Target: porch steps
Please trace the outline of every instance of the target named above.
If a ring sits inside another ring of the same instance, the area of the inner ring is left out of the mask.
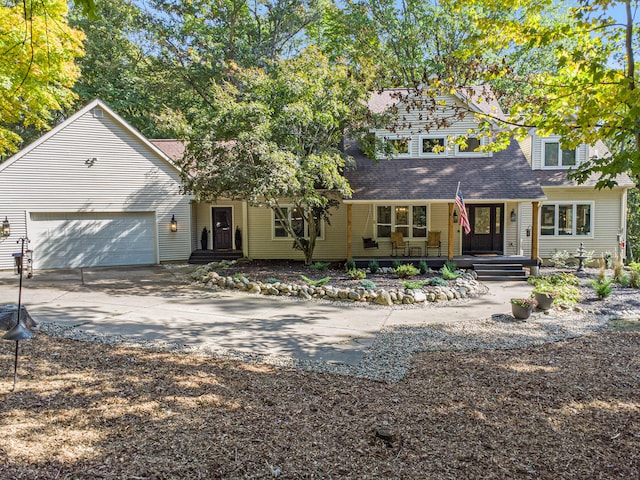
[[[242,258],[242,252],[235,250],[222,251],[210,250],[194,250],[191,254],[188,263],[191,264],[206,264],[211,262],[215,262],[223,260],[232,260]]]
[[[527,275],[522,264],[514,263],[499,263],[477,264],[473,263],[473,269],[477,272],[478,280],[485,281],[499,281],[522,280],[527,280]]]

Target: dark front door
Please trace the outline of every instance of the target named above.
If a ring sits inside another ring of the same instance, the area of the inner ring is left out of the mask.
[[[467,207],[471,231],[469,234],[463,234],[463,254],[503,254],[503,214],[504,208],[503,204],[490,204],[478,205],[468,204]]]
[[[212,207],[213,231],[213,250],[228,250],[232,249],[232,211],[231,207]]]

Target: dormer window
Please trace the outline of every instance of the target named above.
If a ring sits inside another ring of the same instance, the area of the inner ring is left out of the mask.
[[[421,137],[421,154],[426,155],[438,155],[446,153],[446,137]]]
[[[410,147],[411,139],[404,137],[398,137],[396,138],[386,138],[385,141],[390,147],[392,155],[405,156],[409,155],[410,151]]]
[[[559,142],[549,141],[551,142],[544,142],[543,146],[544,146],[543,152],[544,156],[543,162],[543,166],[549,168],[568,168],[576,165],[576,150],[562,150]]]
[[[467,137],[466,142],[467,146],[465,147],[458,145],[458,153],[477,153],[481,143],[479,138],[474,137]]]

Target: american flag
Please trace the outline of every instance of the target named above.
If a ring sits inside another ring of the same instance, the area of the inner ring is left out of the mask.
[[[464,228],[466,234],[469,234],[471,231],[471,229],[468,216],[464,202],[463,196],[458,184],[458,188],[456,193],[455,202],[456,205],[459,210],[460,214],[459,222],[460,226]]]

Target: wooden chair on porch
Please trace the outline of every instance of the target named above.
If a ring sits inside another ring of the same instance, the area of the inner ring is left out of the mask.
[[[440,241],[441,231],[430,231],[427,238],[425,252],[427,257],[429,254],[429,249],[437,249],[438,253],[438,256],[441,256],[441,239]]]
[[[391,256],[398,256],[398,252],[401,251],[403,256],[407,256],[407,250],[409,246],[408,242],[404,241],[403,232],[393,232],[390,234],[392,250]]]

